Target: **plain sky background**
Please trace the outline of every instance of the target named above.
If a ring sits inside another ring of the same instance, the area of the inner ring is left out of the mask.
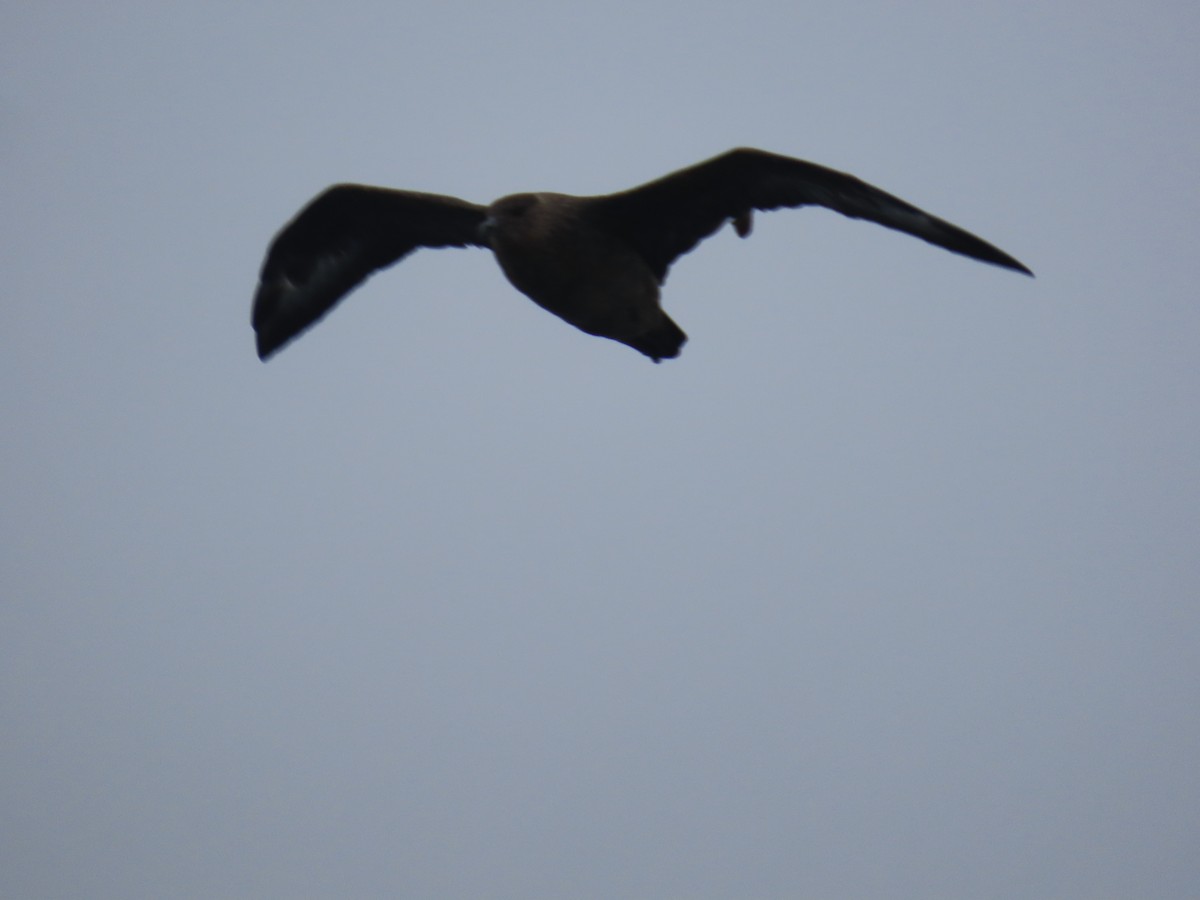
[[[0,320],[4,487],[0,635],[0,896],[7,898],[1176,898],[1200,896],[1200,250],[1200,6],[1183,2],[735,2],[23,3],[8,0],[0,21]],[[726,229],[674,266],[664,304],[691,337],[681,358],[656,367],[631,349],[575,331],[516,293],[484,251],[422,251],[371,282],[265,367],[255,358],[248,318],[258,267],[269,238],[311,195],[336,180],[376,183],[487,200],[523,189],[602,193],[632,186],[738,145],[757,146],[847,170],[995,243],[1037,271],[1034,281],[820,209],[763,214],[747,242]]]

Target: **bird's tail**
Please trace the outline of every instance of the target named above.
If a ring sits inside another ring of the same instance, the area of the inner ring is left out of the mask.
[[[687,336],[674,321],[664,314],[661,321],[648,331],[624,342],[649,357],[656,363],[664,359],[678,357],[682,345],[687,341]]]

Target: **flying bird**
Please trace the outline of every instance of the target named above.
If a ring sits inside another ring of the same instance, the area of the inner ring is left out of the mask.
[[[313,199],[276,235],[267,252],[253,306],[252,320],[259,358],[265,360],[323,316],[374,272],[394,264],[419,247],[490,247],[509,282],[540,306],[587,333],[624,343],[656,362],[677,356],[687,336],[660,306],[660,289],[673,262],[729,222],[743,239],[751,233],[753,211],[817,205],[910,234],[956,253],[1031,275],[1028,268],[990,243],[850,175],[794,158],[743,147],[629,190],[601,196],[576,196],[547,192],[512,194],[486,207],[448,196],[352,184],[333,185]]]

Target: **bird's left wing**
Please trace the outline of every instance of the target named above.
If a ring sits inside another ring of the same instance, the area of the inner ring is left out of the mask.
[[[749,234],[752,211],[811,205],[824,206],[850,217],[866,219],[905,232],[952,251],[990,263],[1032,274],[1023,264],[987,242],[853,176],[815,164],[758,150],[743,147],[630,190],[589,199],[589,213],[599,225],[623,237],[644,257],[661,282],[674,261],[731,220],[741,235]]]
[[[253,305],[252,320],[259,358],[266,359],[332,309],[345,296],[377,270],[393,264],[418,247],[487,246],[478,231],[486,216],[485,208],[456,198],[358,185],[337,185],[316,196],[275,238],[267,251]]]

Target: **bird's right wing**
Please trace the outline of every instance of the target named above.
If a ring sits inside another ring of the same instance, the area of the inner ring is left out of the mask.
[[[252,320],[259,358],[266,359],[332,309],[345,296],[377,270],[390,266],[418,247],[486,246],[478,230],[486,217],[486,208],[451,197],[357,185],[337,185],[321,193],[297,214],[272,241],[264,261],[253,305]]]
[[[809,162],[753,149],[736,149],[633,189],[590,199],[590,213],[604,227],[626,239],[644,257],[661,282],[673,262],[731,220],[741,235],[748,235],[752,211],[812,205],[824,206],[852,218],[862,218],[918,237],[936,245],[982,261],[1031,274],[1023,264],[987,242],[853,176]]]

